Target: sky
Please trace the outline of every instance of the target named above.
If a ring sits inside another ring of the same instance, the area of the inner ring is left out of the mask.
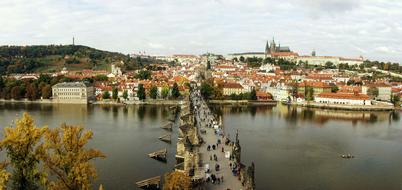
[[[137,53],[141,51],[154,55],[189,54],[200,54],[208,52],[223,54],[256,51],[264,51],[266,42],[273,39],[282,46],[290,46],[291,50],[303,55],[311,54],[314,49],[318,55],[339,56],[355,58],[362,56],[368,59],[402,63],[402,0],[396,0],[246,0],[86,0],[0,0],[0,45],[33,45],[56,44],[71,44],[74,35],[76,44],[85,45],[99,49],[124,53]]]

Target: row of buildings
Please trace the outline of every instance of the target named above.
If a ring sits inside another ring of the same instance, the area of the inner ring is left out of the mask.
[[[364,58],[361,56],[357,58],[347,58],[335,56],[317,56],[314,50],[311,55],[305,56],[301,56],[297,53],[290,50],[288,46],[277,45],[274,38],[271,43],[267,42],[264,52],[251,52],[239,53],[229,54],[228,57],[230,60],[235,58],[240,59],[240,57],[249,58],[255,57],[260,58],[269,58],[267,57],[276,58],[280,58],[297,63],[302,63],[310,65],[314,65],[325,66],[326,63],[329,62],[333,63],[335,65],[343,64],[347,64],[350,66],[363,64]]]

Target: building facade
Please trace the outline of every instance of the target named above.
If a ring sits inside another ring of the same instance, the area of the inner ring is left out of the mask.
[[[369,96],[364,94],[352,93],[337,93],[325,92],[320,94],[316,97],[314,101],[318,103],[329,104],[349,105],[371,105],[371,102]]]
[[[53,102],[58,103],[62,103],[81,104],[87,104],[90,100],[94,100],[95,96],[94,87],[88,85],[82,82],[66,82],[62,83],[59,83],[53,86],[52,89],[52,96]]]
[[[223,86],[223,94],[224,96],[228,96],[232,94],[234,94],[238,95],[245,92],[244,88],[243,87],[243,86],[238,83],[224,83]]]

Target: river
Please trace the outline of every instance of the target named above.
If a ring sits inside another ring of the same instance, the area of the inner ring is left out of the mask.
[[[229,106],[213,106],[213,111],[222,117],[226,132],[234,137],[235,131],[239,131],[240,142],[242,146],[242,161],[248,165],[254,161],[256,165],[256,179],[257,189],[299,189],[303,190],[330,189],[378,190],[376,189],[400,190],[402,186],[402,123],[399,112],[351,112],[296,108],[279,105],[277,106],[243,106],[239,107]],[[106,159],[96,161],[98,172],[97,184],[103,184],[106,189],[135,189],[135,182],[150,177],[160,175],[171,170],[175,162],[174,156],[177,126],[173,130],[172,145],[157,140],[159,136],[168,133],[159,127],[167,122],[170,117],[169,108],[164,106],[132,106],[70,105],[21,104],[3,103],[0,107],[0,119],[1,129],[8,125],[25,111],[33,116],[38,126],[47,125],[51,127],[59,126],[63,122],[74,125],[82,125],[94,132],[94,137],[88,146],[98,148],[107,155]],[[146,154],[166,147],[168,151],[168,163],[162,163],[148,158]],[[340,155],[349,153],[355,155],[355,159],[341,159]],[[4,153],[0,157],[4,160]]]

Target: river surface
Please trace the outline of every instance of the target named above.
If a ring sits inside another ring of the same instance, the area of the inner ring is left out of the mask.
[[[257,189],[287,189],[314,190],[328,189],[341,190],[345,189],[362,190],[402,190],[402,124],[400,112],[359,112],[327,111],[315,109],[304,109],[279,105],[277,106],[238,107],[228,106],[214,106],[213,111],[221,116],[227,134],[233,137],[238,129],[242,151],[242,161],[248,165],[253,161],[256,165],[256,179]],[[135,182],[150,177],[156,176],[172,170],[175,162],[174,158],[177,126],[173,130],[172,144],[163,143],[157,139],[168,132],[160,128],[171,116],[168,106],[134,106],[64,105],[14,104],[4,102],[0,107],[0,134],[3,135],[2,128],[8,125],[25,111],[31,114],[35,119],[37,126],[47,125],[51,127],[59,126],[63,122],[74,125],[82,125],[94,132],[94,137],[88,146],[98,148],[107,155],[106,159],[96,161],[98,172],[98,178],[96,184],[103,184],[106,189],[136,189]],[[168,163],[162,163],[148,158],[147,154],[166,147],[168,151]],[[340,155],[349,153],[355,155],[355,159],[341,159]],[[0,156],[4,160],[4,151]]]

